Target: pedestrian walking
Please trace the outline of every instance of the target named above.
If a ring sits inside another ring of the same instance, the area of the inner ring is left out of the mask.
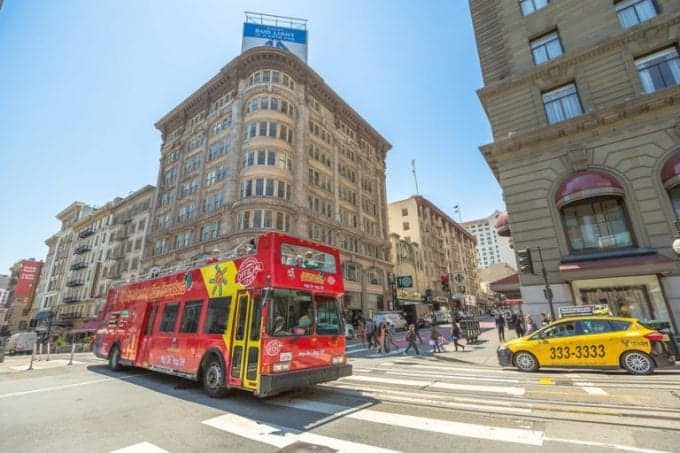
[[[459,343],[459,342],[462,337],[462,330],[457,323],[454,322],[452,326],[452,331],[451,338],[454,343],[455,349],[456,353],[457,352],[459,347],[464,351],[465,350],[465,346]]]
[[[359,337],[363,348],[367,347],[366,346],[366,324],[364,320],[363,319],[359,319],[358,323],[359,333]]]
[[[369,317],[366,321],[365,325],[366,329],[366,342],[367,340],[369,351],[373,348],[374,343],[375,325],[374,321],[370,318]]]
[[[375,336],[376,340],[377,347],[377,351],[380,353],[385,353],[384,338],[385,340],[385,324],[386,323],[382,322],[378,325]]]
[[[504,316],[500,313],[497,313],[495,320],[495,322],[497,329],[498,333],[499,341],[504,342],[505,342],[505,324],[506,324]]]
[[[395,350],[399,350],[399,345],[395,343],[394,338],[394,327],[390,324],[388,324],[385,331],[385,335],[384,340],[386,348],[386,352],[389,353],[390,351],[391,346],[394,346]]]
[[[415,351],[416,355],[420,355],[419,352],[416,341],[418,337],[417,333],[416,333],[414,324],[410,324],[406,333],[405,338],[408,343],[408,345],[402,354],[407,354],[412,347]]]
[[[541,312],[539,316],[540,316],[540,321],[541,327],[545,326],[549,324],[549,320],[545,313]]]
[[[436,325],[433,324],[431,327],[430,338],[430,344],[433,348],[431,353],[439,352],[443,352],[443,351],[440,345],[440,339],[441,335]]]
[[[514,326],[517,337],[518,338],[522,337],[525,333],[524,324],[524,319],[521,313],[519,314],[515,313],[514,315],[513,313],[514,321]]]
[[[527,330],[527,334],[532,333],[537,330],[538,330],[538,327],[536,323],[529,314],[526,320]]]

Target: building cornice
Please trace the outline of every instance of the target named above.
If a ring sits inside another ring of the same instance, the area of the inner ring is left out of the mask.
[[[498,173],[497,163],[500,156],[504,154],[532,148],[537,145],[566,138],[571,139],[577,134],[611,126],[617,123],[654,112],[661,109],[680,105],[680,86],[675,86],[649,94],[644,94],[627,101],[548,126],[542,127],[521,135],[499,140],[489,144],[481,146],[480,150],[498,180]]]
[[[155,127],[165,135],[172,130],[183,125],[186,120],[199,111],[208,108],[211,102],[217,99],[224,93],[231,90],[237,90],[239,80],[246,78],[249,74],[259,69],[276,69],[285,72],[307,87],[309,93],[341,119],[357,126],[357,132],[384,154],[393,146],[325,83],[322,77],[301,60],[290,52],[268,47],[257,47],[248,50],[233,59],[226,65],[212,78],[168,113],[155,123]]]
[[[625,47],[627,44],[641,40],[646,41],[664,35],[668,35],[670,28],[680,23],[680,12],[669,15],[664,14],[650,20],[646,23],[630,29],[614,37],[604,40],[598,44],[581,50],[567,53],[553,60],[534,67],[527,71],[507,79],[495,82],[478,90],[478,96],[483,103],[489,98],[505,92],[523,84],[530,83],[542,79],[559,77],[560,74],[567,74],[570,67],[602,55],[612,50]]]

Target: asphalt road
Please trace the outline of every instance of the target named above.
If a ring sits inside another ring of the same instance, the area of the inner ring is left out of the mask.
[[[208,399],[197,386],[187,381],[140,370],[112,373],[97,358],[79,354],[74,365],[66,366],[64,357],[53,357],[49,366],[42,362],[33,371],[23,371],[14,357],[0,367],[0,452],[112,452],[195,452],[225,451],[234,452],[323,452],[332,451],[363,452],[400,451],[539,451],[676,451],[680,441],[680,378],[679,372],[660,372],[653,376],[634,377],[618,372],[545,372],[527,374],[497,367],[465,364],[442,355],[419,357],[398,355],[352,359],[354,376],[303,391],[262,400],[239,391],[222,400]]]

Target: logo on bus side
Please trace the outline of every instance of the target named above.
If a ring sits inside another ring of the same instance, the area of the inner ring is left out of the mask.
[[[273,341],[269,343],[268,343],[264,350],[264,353],[269,356],[276,356],[278,355],[280,351],[282,346],[280,341],[276,340]]]
[[[236,281],[244,286],[250,286],[254,281],[258,273],[263,270],[263,265],[260,261],[253,257],[248,257],[243,261],[239,267],[238,272],[236,276]]]

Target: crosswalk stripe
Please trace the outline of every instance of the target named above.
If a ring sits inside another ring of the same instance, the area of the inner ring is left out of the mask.
[[[397,379],[376,377],[370,376],[353,375],[341,379],[344,381],[355,381],[380,383],[416,387],[441,388],[439,389],[456,390],[473,391],[495,393],[502,393],[516,396],[520,396],[525,394],[524,388],[512,387],[484,386],[469,384],[460,384],[437,382],[429,380],[415,380]]]
[[[585,382],[575,382],[574,385],[581,388],[589,394],[594,395],[608,395],[608,393],[601,388],[597,387],[594,386],[594,384]]]
[[[267,444],[281,449],[297,442],[303,442],[328,447],[343,452],[349,453],[358,451],[370,453],[395,453],[395,451],[356,442],[347,441],[330,437],[302,431],[287,427],[266,423],[232,414],[225,414],[203,421],[202,423],[240,437]]]
[[[489,440],[493,440],[541,446],[543,432],[517,428],[508,428],[442,420],[394,413],[390,413],[369,409],[347,412],[344,418],[348,418],[393,426],[445,434]],[[346,407],[302,399],[293,399],[288,401],[277,401],[276,404],[315,412],[332,414],[340,408],[351,409]]]
[[[124,448],[115,450],[109,453],[168,453],[168,451],[154,445],[154,444],[147,442],[142,442]]]

